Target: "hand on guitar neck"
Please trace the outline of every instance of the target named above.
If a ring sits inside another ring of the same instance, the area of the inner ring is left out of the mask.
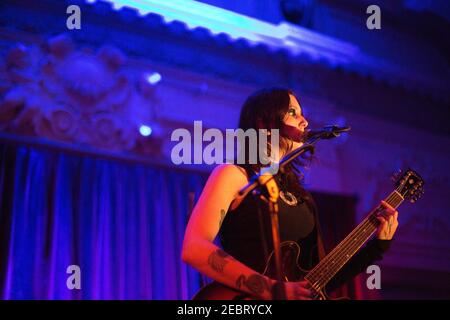
[[[376,237],[380,240],[391,240],[396,232],[398,225],[398,211],[386,202],[382,200],[380,205],[381,209],[378,214],[377,218],[380,224],[377,229],[376,233]]]

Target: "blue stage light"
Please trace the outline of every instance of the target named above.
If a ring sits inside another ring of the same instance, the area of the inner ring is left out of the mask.
[[[152,128],[149,126],[145,125],[141,125],[139,129],[139,131],[142,136],[147,137],[151,135],[152,133]]]
[[[162,80],[162,76],[159,73],[155,72],[147,76],[147,80],[151,85],[155,85],[161,81]]]

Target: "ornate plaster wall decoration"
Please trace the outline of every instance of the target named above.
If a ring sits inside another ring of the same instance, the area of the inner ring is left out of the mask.
[[[44,46],[30,46],[18,45],[9,51],[5,59],[4,68],[0,70],[3,82],[0,103],[0,130],[19,134],[35,136],[65,142],[83,144],[115,151],[155,150],[155,148],[143,148],[139,130],[140,124],[151,121],[152,115],[149,94],[150,89],[140,82],[142,75],[136,75],[126,68],[127,57],[115,47],[102,47],[96,51],[89,49],[77,50],[69,37],[61,35],[48,40]]]

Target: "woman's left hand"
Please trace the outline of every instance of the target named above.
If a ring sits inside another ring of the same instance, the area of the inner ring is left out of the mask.
[[[377,231],[377,238],[381,240],[391,240],[396,232],[398,225],[398,211],[397,211],[385,201],[381,201],[381,205],[384,209],[377,218],[380,222]],[[381,214],[383,212],[384,216]]]

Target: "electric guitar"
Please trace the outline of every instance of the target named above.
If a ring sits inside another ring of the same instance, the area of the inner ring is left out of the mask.
[[[328,299],[325,290],[325,286],[362,246],[372,235],[378,227],[380,222],[377,218],[384,209],[381,205],[371,211],[365,219],[343,240],[310,271],[302,270],[298,264],[298,259],[300,256],[300,247],[295,241],[285,241],[280,244],[281,257],[282,261],[282,273],[284,281],[297,281],[306,280],[314,290],[316,299]],[[405,199],[413,203],[424,193],[423,189],[424,181],[415,171],[408,169],[404,174],[399,173],[395,178],[395,189],[384,201],[394,208],[398,208]],[[224,300],[247,299],[257,299],[254,297],[214,281],[199,290],[193,298],[195,300]],[[269,257],[263,274],[271,278],[275,278],[275,265],[274,252],[272,252]]]

